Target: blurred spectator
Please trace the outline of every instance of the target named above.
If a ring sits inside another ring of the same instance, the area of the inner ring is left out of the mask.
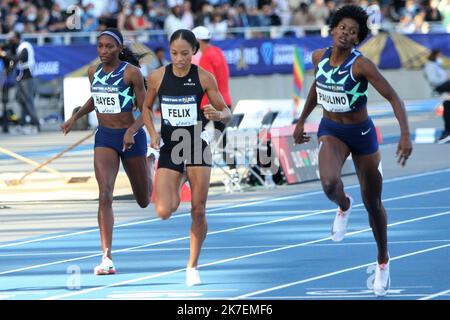
[[[304,0],[287,0],[289,9],[290,9],[292,13],[293,12],[298,9],[301,3],[306,1]]]
[[[154,65],[154,69],[156,69],[160,67],[168,65],[170,63],[166,58],[166,51],[161,47],[157,47],[154,52],[155,54]]]
[[[335,1],[329,0],[327,0],[326,3],[327,9],[328,7],[329,15],[325,23],[328,27],[329,24],[330,26],[331,20],[337,9],[336,6]]]
[[[187,28],[181,18],[182,16],[181,5],[181,1],[177,0],[172,0],[170,5],[169,6],[171,11],[167,18],[166,18],[164,26],[164,30],[166,31],[168,38],[177,30],[180,29],[187,29]]]
[[[140,56],[140,60],[139,58],[140,64],[141,72],[144,77],[147,78],[150,73],[157,69],[170,63],[166,58],[166,54],[164,48],[162,47],[157,47],[154,51],[154,55],[150,56],[149,58],[150,52],[148,52]],[[148,61],[147,63],[145,62]]]
[[[325,5],[324,0],[314,0],[314,1],[309,7],[309,11],[314,20],[314,24],[318,26],[322,26],[325,25],[328,18],[330,14],[328,7]]]
[[[433,88],[433,90],[441,94],[442,93],[446,92],[450,93],[450,77],[448,73],[442,68],[442,62],[443,56],[441,50],[436,48],[432,50],[429,56],[424,68],[425,76]]]
[[[95,15],[94,9],[94,5],[93,3],[89,3],[83,10],[83,12],[81,16],[81,31],[88,32],[96,31],[99,25],[99,22]]]
[[[42,33],[47,33],[48,31],[48,25],[50,18],[50,11],[46,7],[42,7],[38,10],[38,14],[36,24],[36,31]]]
[[[212,20],[212,16],[213,8],[207,1],[204,1],[200,3],[199,7],[199,11],[196,16],[194,23],[196,26],[200,25],[209,26]]]
[[[127,3],[126,3],[121,6],[117,15],[117,28],[122,32],[127,29],[132,27],[131,26],[129,20],[130,17],[132,13],[131,7],[129,7]]]
[[[129,19],[131,30],[149,30],[152,26],[147,17],[144,13],[143,6],[140,4],[134,4],[132,13],[129,18]]]
[[[414,18],[414,24],[415,28],[414,29],[414,33],[428,33],[429,31],[429,25],[425,20],[426,13],[425,10],[420,10],[416,15]]]
[[[201,24],[220,33],[218,37],[222,40],[224,31],[232,28],[265,27],[282,25],[311,26],[306,33],[317,33],[329,24],[331,16],[336,9],[346,4],[356,4],[366,9],[370,17],[371,29],[373,34],[380,28],[388,30],[396,29],[402,33],[450,32],[450,0],[292,0],[208,0],[147,0],[0,0],[0,32],[4,34],[12,30],[24,33],[52,33],[77,30],[90,31],[98,31],[107,27],[116,26],[121,30],[165,30],[169,34],[180,28],[190,29]],[[74,5],[81,6],[81,25],[77,24],[76,28],[71,28]],[[243,32],[229,32],[226,36],[253,35],[264,35],[253,30]],[[163,35],[150,35],[151,41],[160,41],[166,37]],[[52,37],[54,43],[62,44],[62,37]],[[223,18],[213,17],[218,12]],[[392,26],[391,22],[400,23]],[[226,28],[222,22],[227,23]]]
[[[231,6],[227,12],[226,19],[228,22],[228,27],[231,28],[236,28],[239,26],[240,20],[239,22],[239,17],[237,11],[237,9]]]
[[[442,21],[442,16],[438,8],[439,2],[438,0],[429,0],[428,4],[426,7],[426,12],[425,21],[432,22],[438,22]]]
[[[222,14],[219,12],[214,12],[212,17],[212,21],[209,27],[211,31],[212,35],[212,39],[217,40],[222,40],[226,39],[227,36],[228,24],[226,20],[224,20]]]
[[[400,10],[400,14],[402,15],[406,15],[413,19],[419,11],[420,9],[417,0],[407,0],[404,7]]]
[[[301,2],[299,6],[294,12],[293,16],[292,17],[291,25],[296,26],[306,26],[311,25],[314,21],[314,17],[310,14],[308,5],[304,2]]]
[[[414,32],[416,28],[413,19],[408,15],[402,15],[404,16],[400,16],[400,20],[397,26],[396,25],[396,30],[401,33],[405,34],[409,34],[414,33]]]
[[[434,90],[440,94],[450,94],[450,76],[442,67],[442,62],[443,56],[440,49],[433,49],[430,54],[424,68],[425,76]],[[444,108],[443,121],[444,119],[444,130],[438,142],[441,143],[445,143],[450,142],[450,101],[447,95],[447,99],[443,102]]]
[[[275,26],[280,26],[281,24],[281,19],[273,10],[270,4],[264,4],[262,7],[260,18],[260,26],[264,27]]]
[[[0,51],[0,55],[10,61],[14,61],[16,66],[17,74],[16,79],[17,83],[16,92],[16,99],[21,108],[21,118],[19,124],[23,126],[30,124],[36,128],[38,133],[40,130],[40,124],[35,107],[34,99],[36,90],[35,85],[35,81],[33,77],[33,72],[35,61],[34,49],[30,43],[26,41],[22,41],[20,33],[16,32],[12,32],[9,36],[10,56],[8,56],[8,52],[1,49]]]
[[[63,16],[61,12],[61,7],[56,3],[52,6],[49,21],[49,25],[48,27],[50,32],[61,32],[66,31],[66,24]]]
[[[235,26],[242,28],[259,26],[258,16],[251,15],[248,13],[246,5],[243,3],[238,4],[237,13],[238,17],[237,21],[237,25]]]
[[[272,3],[273,8],[275,13],[281,18],[281,24],[284,25],[288,25],[290,21],[291,15],[289,8],[288,0],[273,0]]]
[[[191,9],[191,2],[187,0],[184,0],[182,8],[182,19],[183,23],[186,27],[186,28],[190,30],[191,29],[194,27],[194,15]]]
[[[91,10],[91,15],[97,18],[108,12],[108,8],[110,4],[110,2],[115,2],[112,0],[82,0],[81,3],[82,7],[86,7],[90,4],[94,5],[93,6]]]

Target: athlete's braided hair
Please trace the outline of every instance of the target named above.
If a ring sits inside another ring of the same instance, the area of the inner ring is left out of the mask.
[[[359,27],[358,38],[360,44],[369,34],[368,21],[368,16],[365,10],[358,6],[352,5],[348,5],[341,8],[335,13],[331,19],[330,26],[329,24],[330,31],[339,25],[342,19],[346,18],[350,18],[354,20],[358,23]]]

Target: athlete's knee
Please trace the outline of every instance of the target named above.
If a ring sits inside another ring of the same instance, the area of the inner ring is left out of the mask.
[[[323,179],[322,182],[322,187],[324,192],[328,197],[332,197],[337,193],[339,184],[339,180],[337,179]]]
[[[113,198],[113,194],[111,190],[101,190],[99,193],[99,206],[103,207],[104,206],[111,206],[112,204]]]
[[[168,207],[169,206],[160,205],[156,205],[156,212],[159,218],[163,219],[161,220],[165,220],[169,219],[174,211],[170,210],[173,209]]]
[[[202,223],[206,222],[206,210],[205,205],[193,205],[191,211],[191,215],[193,222]]]
[[[383,206],[380,198],[376,197],[373,197],[363,196],[363,202],[366,209],[370,215],[375,215],[383,211]]]

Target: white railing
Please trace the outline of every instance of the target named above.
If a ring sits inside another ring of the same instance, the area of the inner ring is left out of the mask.
[[[287,26],[265,27],[239,28],[230,28],[222,37],[218,37],[217,40],[222,39],[245,38],[245,39],[260,38],[271,38],[273,39],[280,38],[289,34],[298,37],[302,37],[311,34],[316,34],[327,38],[329,29],[325,24],[324,26]],[[23,34],[22,37],[27,40],[38,45],[51,44],[67,45],[79,43],[86,43],[95,44],[98,32],[63,32],[59,33],[47,33]],[[123,31],[126,41],[132,42],[137,41],[141,42],[158,41],[162,42],[167,39],[167,35],[164,30],[147,30],[143,31]],[[428,29],[430,33],[437,32],[448,32],[445,27],[440,23],[430,23]],[[386,31],[397,31],[398,24],[389,23],[385,23],[380,27]],[[5,41],[8,35],[0,35],[0,41]]]

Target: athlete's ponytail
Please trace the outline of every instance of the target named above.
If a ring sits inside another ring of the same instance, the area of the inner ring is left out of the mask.
[[[119,59],[122,61],[127,62],[139,68],[140,67],[139,62],[139,55],[135,53],[129,48],[125,46],[123,46],[123,50],[119,53]]]

